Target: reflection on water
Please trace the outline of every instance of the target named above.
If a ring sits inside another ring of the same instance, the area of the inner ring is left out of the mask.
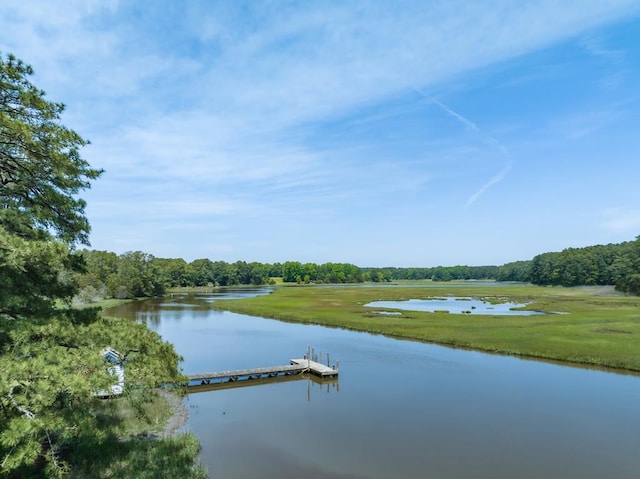
[[[307,383],[307,401],[311,401],[312,394],[311,391],[315,393],[316,389],[327,394],[331,392],[335,393],[339,392],[339,377],[323,378],[308,374],[299,374],[291,376],[279,376],[271,378],[264,378],[247,381],[237,381],[198,385],[189,387],[189,394],[191,395],[196,393],[218,391],[222,390],[249,387],[253,388],[258,386],[271,385],[278,383],[297,381],[301,381]]]
[[[640,378],[454,349],[374,335],[308,325],[286,323],[207,309],[207,299],[189,297],[129,304],[129,317],[147,321],[185,357],[184,373],[249,368],[279,364],[302,355],[309,344],[340,360],[340,382],[319,384],[305,378],[262,383],[256,387],[204,388],[186,398],[190,413],[187,427],[202,440],[202,460],[213,478],[341,478],[521,478],[639,478],[640,416],[636,411],[640,398]],[[186,303],[183,307],[160,305],[175,302]]]
[[[180,321],[184,315],[185,310],[190,310],[189,316],[205,318],[216,312],[210,309],[210,303],[218,299],[237,299],[269,294],[274,290],[268,287],[255,287],[253,288],[218,288],[206,293],[193,294],[181,293],[170,294],[165,298],[147,300],[123,304],[109,309],[106,314],[115,317],[122,317],[144,322],[154,329],[158,329],[162,318],[173,321]]]

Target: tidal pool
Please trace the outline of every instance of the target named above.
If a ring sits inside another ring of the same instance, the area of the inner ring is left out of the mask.
[[[495,303],[485,300],[467,297],[443,297],[445,298],[421,299],[411,299],[403,301],[376,301],[366,304],[367,307],[397,309],[412,311],[421,311],[432,312],[445,311],[454,314],[478,314],[501,315],[537,315],[545,313],[535,311],[530,311],[518,309],[527,306],[527,303],[523,303],[503,302]],[[381,312],[381,314],[388,314],[388,312]]]
[[[138,302],[119,307],[114,313],[147,322],[184,356],[184,373],[194,373],[287,364],[290,358],[300,357],[310,345],[340,361],[340,379],[321,383],[301,376],[289,380],[229,389],[195,389],[184,399],[191,415],[185,428],[198,436],[202,444],[201,459],[214,479],[246,478],[279,479],[300,478],[321,479],[456,478],[635,479],[639,478],[640,418],[636,408],[640,401],[640,377],[487,354],[324,327],[288,323],[207,309],[214,296],[196,297],[174,297],[166,307],[167,300]]]

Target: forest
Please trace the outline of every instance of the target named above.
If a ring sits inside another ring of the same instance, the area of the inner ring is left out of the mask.
[[[79,259],[85,270],[77,275],[79,290],[76,298],[82,302],[91,302],[105,298],[128,298],[160,296],[169,288],[188,287],[215,287],[275,284],[274,278],[281,278],[284,283],[313,284],[328,284],[422,280],[441,281],[464,280],[486,280],[524,282],[546,286],[614,285],[618,291],[640,295],[640,236],[635,241],[578,248],[569,248],[559,252],[542,253],[532,259],[508,263],[500,266],[447,266],[406,268],[392,267],[373,268],[344,263],[328,263],[320,264],[291,261],[270,264],[266,263],[238,261],[231,263],[201,259],[188,262],[180,258],[157,258],[150,254],[138,251],[121,254],[106,251],[82,250]]]

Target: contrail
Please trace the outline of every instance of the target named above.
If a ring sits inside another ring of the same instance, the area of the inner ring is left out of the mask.
[[[510,154],[505,146],[492,136],[483,134],[478,125],[452,109],[435,98],[426,94],[418,88],[413,88],[416,92],[430,101],[435,104],[446,113],[454,118],[467,127],[484,137],[487,142],[500,151],[508,164],[495,176],[486,183],[478,190],[474,194],[470,196],[466,204],[468,206],[474,203],[487,189],[503,180],[512,167],[513,163],[510,158]]]
[[[475,202],[487,189],[503,180],[512,167],[512,163],[510,161],[500,172],[486,183],[467,200],[466,206],[469,206]]]
[[[479,133],[480,133],[480,128],[473,122],[469,120],[460,114],[456,112],[435,98],[431,98],[431,101],[437,105],[448,114],[456,119],[466,126]]]

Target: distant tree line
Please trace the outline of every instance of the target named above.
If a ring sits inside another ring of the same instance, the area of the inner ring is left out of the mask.
[[[286,283],[311,284],[329,284],[375,282],[387,282],[399,280],[427,280],[442,281],[476,279],[496,279],[499,269],[495,266],[470,267],[464,266],[425,268],[363,268],[347,263],[329,263],[321,264],[290,261],[283,263],[266,264],[255,262],[249,263],[242,261],[231,263],[206,259],[197,259],[189,263],[182,258],[158,258],[140,251],[130,252],[119,255],[113,252],[93,250],[83,250],[81,254],[85,267],[84,273],[78,275],[77,281],[80,288],[78,299],[87,303],[100,298],[129,298],[161,296],[168,288],[185,287],[221,287],[241,285],[255,285],[274,284],[274,278],[280,278]]]
[[[78,281],[81,290],[79,295],[81,300],[90,301],[97,298],[130,298],[159,296],[165,293],[167,288],[182,287],[253,285],[261,285],[269,282],[273,271],[270,265],[240,261],[233,263],[203,259],[198,259],[188,264],[184,259],[175,259],[157,258],[150,254],[139,251],[129,252],[119,255],[112,252],[83,250],[82,254],[86,267],[84,273],[79,276]]]
[[[220,287],[240,285],[261,285],[273,283],[273,278],[281,277],[285,283],[317,283],[324,284],[426,280],[441,281],[464,280],[485,280],[527,282],[539,285],[575,286],[580,285],[614,285],[618,291],[640,295],[640,236],[634,241],[614,244],[565,249],[559,252],[542,253],[530,260],[507,263],[501,266],[442,266],[422,268],[401,268],[397,267],[363,268],[347,263],[304,263],[292,261],[270,264],[239,261],[232,263],[207,259],[197,259],[189,263],[182,259],[157,258],[144,252],[129,252],[119,255],[111,252],[83,250],[82,255],[87,269],[78,278],[80,300],[89,301],[99,298],[126,298],[160,296],[167,288],[184,287]]]
[[[496,279],[500,268],[497,266],[436,266],[438,267],[416,268],[401,268],[395,267],[373,268],[363,268],[362,271],[367,277],[369,281],[375,281],[420,280],[447,281],[458,280],[471,280]]]
[[[544,253],[536,256],[530,263],[530,268],[528,280],[533,284],[570,286],[585,285],[615,285],[616,289],[623,292],[635,294],[640,294],[640,235],[635,241],[625,242],[617,244],[599,245],[580,248],[569,248],[559,252]]]
[[[538,285],[574,286],[587,285],[614,285],[617,291],[640,295],[640,235],[636,240],[617,244],[599,245],[577,248],[568,248],[558,252],[550,252],[539,254],[531,260],[508,263],[500,267],[495,280],[500,281],[515,281],[528,282]]]
[[[284,282],[307,283],[359,283],[371,280],[368,276],[364,274],[362,269],[352,264],[344,263],[327,263],[319,265],[314,263],[286,262],[282,265],[280,277],[281,275]]]
[[[343,263],[329,263],[323,264],[292,262],[269,264],[239,261],[231,263],[206,259],[197,259],[189,263],[182,259],[157,258],[141,251],[129,252],[119,255],[113,252],[92,250],[83,250],[81,254],[86,270],[76,278],[80,288],[78,299],[88,302],[101,298],[129,298],[161,296],[168,288],[183,287],[221,287],[241,285],[261,285],[274,283],[274,278],[281,277],[285,283],[354,283],[371,281],[371,277],[355,265]]]

